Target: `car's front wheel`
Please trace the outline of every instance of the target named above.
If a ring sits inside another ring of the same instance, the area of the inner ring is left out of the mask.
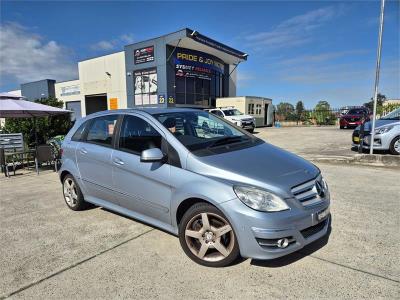
[[[194,261],[202,265],[213,267],[222,267],[232,264],[239,256],[239,248],[235,233],[230,223],[220,210],[210,204],[204,203],[197,203],[190,208],[184,215],[179,226],[179,237],[181,245],[186,254]]]
[[[391,154],[396,155],[400,155],[400,136],[399,136],[395,138],[394,138],[391,143],[389,149]]]

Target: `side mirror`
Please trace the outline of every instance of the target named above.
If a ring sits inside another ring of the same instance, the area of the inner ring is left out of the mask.
[[[142,151],[141,156],[141,162],[154,162],[161,161],[163,160],[165,156],[159,148],[153,148],[149,149]]]

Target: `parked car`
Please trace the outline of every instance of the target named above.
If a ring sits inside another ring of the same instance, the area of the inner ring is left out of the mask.
[[[229,121],[238,126],[249,131],[250,132],[254,132],[255,124],[255,118],[249,115],[246,115],[241,112],[237,109],[233,107],[225,107],[223,108],[217,108],[209,110],[211,113],[228,120]]]
[[[370,118],[370,113],[367,107],[360,107],[358,108],[353,108],[348,110],[346,114],[340,115],[339,124],[340,122],[340,129],[349,128],[355,128],[360,125],[361,125],[363,121],[368,121]]]
[[[389,150],[391,154],[396,155],[400,155],[400,107],[387,115],[381,118],[375,122],[374,149],[379,150]],[[370,121],[364,124],[363,148],[368,149],[370,148],[371,140],[371,132],[372,122]],[[353,146],[358,147],[360,143],[360,126],[358,126],[353,132],[352,138]]]
[[[177,109],[148,108],[98,112],[78,120],[63,142],[62,168],[59,172],[66,204],[73,210],[83,210],[88,202],[150,224],[177,235],[184,251],[191,259],[200,264],[215,267],[226,266],[236,260],[238,256],[260,259],[273,259],[296,251],[327,234],[330,221],[330,195],[328,187],[320,171],[316,166],[300,157],[265,142],[242,129],[208,112],[191,109]]]

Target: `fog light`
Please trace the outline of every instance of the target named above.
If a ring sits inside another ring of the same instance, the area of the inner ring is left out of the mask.
[[[286,238],[281,238],[283,239],[279,239],[277,242],[277,247],[280,248],[286,248],[289,244],[289,240]]]

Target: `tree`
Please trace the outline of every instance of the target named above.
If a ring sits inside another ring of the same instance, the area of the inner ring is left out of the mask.
[[[276,114],[281,118],[283,118],[283,120],[295,120],[295,116],[294,112],[295,110],[293,105],[289,103],[285,102],[280,102],[276,107]]]
[[[377,113],[380,114],[382,113],[383,107],[383,103],[386,99],[386,96],[382,94],[378,93],[377,96]],[[364,103],[364,106],[368,108],[372,114],[373,111],[374,101],[374,100],[372,97],[369,102]]]
[[[73,126],[69,115],[58,115],[60,116],[40,117],[36,118],[36,127],[38,139],[38,144],[44,143],[52,137],[59,135],[65,135],[69,130]],[[5,124],[4,131],[10,133],[23,133],[24,137],[24,141],[29,145],[35,142],[35,133],[34,118],[7,118]],[[55,98],[51,97],[50,98],[46,98],[34,101],[41,104],[61,108],[63,107],[63,102]]]
[[[318,102],[314,109],[314,118],[316,121],[318,126],[319,125],[334,125],[336,121],[336,117],[334,113],[332,111],[329,103],[328,102],[323,100]]]
[[[303,121],[304,119],[304,109],[305,111],[304,105],[302,101],[298,101],[296,105],[296,110],[297,122],[299,121]]]

